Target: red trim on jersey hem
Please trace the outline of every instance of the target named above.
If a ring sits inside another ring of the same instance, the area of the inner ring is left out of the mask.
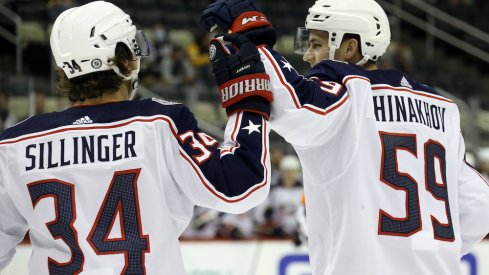
[[[434,99],[450,103],[454,103],[453,101],[449,99],[443,98],[420,91],[416,91],[408,88],[400,87],[395,87],[385,84],[373,84],[372,87],[372,91],[385,90],[403,91],[406,92],[417,95]]]
[[[336,103],[332,105],[326,109],[324,109],[321,111],[312,108],[316,107],[316,106],[308,104],[303,105],[303,107],[302,108],[321,115],[326,115],[334,111],[340,107],[345,103],[346,103],[349,98],[350,98],[348,94],[349,93],[345,93],[344,98]]]
[[[350,75],[343,78],[343,84],[346,85],[348,81],[352,80],[353,79],[358,79],[366,81],[370,83],[371,82],[370,79],[367,78],[362,76],[356,75]]]
[[[25,136],[25,135],[18,137],[14,139],[10,139],[0,142],[0,145],[11,144],[31,139],[50,135],[74,130],[90,130],[105,129],[109,129],[121,127],[136,122],[153,122],[159,120],[163,120],[169,123],[171,127],[170,128],[174,135],[176,134],[174,127],[172,124],[173,120],[166,116],[157,116],[159,117],[154,117],[150,119],[146,119],[140,118],[131,120],[121,123],[113,125],[85,126],[87,125],[75,126],[71,126],[68,128],[64,128],[43,133],[35,133],[30,136]],[[62,126],[65,127],[67,126]]]

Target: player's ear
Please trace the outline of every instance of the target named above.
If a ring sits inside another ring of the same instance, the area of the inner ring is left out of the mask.
[[[345,41],[344,40],[345,45],[344,50],[344,54],[345,60],[350,60],[355,57],[355,56],[359,51],[359,47],[358,40],[356,39],[352,38]]]

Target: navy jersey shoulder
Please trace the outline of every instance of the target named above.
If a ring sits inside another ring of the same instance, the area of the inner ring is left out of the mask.
[[[305,77],[316,77],[322,80],[331,81],[341,84],[344,77],[350,75],[358,75],[370,79],[372,85],[380,85],[384,84],[394,87],[402,87],[443,97],[441,94],[431,87],[417,82],[397,70],[367,70],[357,65],[338,61],[324,60],[312,68]]]
[[[324,81],[330,81],[338,83],[342,83],[344,78],[347,76],[354,75],[368,77],[366,70],[361,67],[357,65],[339,61],[329,60],[323,60],[312,68],[312,69],[304,76],[308,78],[312,77],[316,77]]]
[[[158,115],[162,115],[170,117],[177,126],[182,123],[194,120],[193,114],[189,111],[187,107],[181,104],[173,103],[158,99],[146,99],[138,101],[126,101],[97,105],[72,107],[60,112],[55,112],[33,116],[8,129],[0,136],[0,140],[15,138],[25,135],[32,134],[70,125],[98,124],[111,123],[128,119],[135,117],[148,117]]]
[[[367,71],[368,78],[371,80],[371,85],[379,85],[386,84],[393,87],[408,88],[413,90],[420,91],[439,96],[443,97],[441,94],[431,87],[417,82],[405,75],[401,72],[396,70],[379,70]]]

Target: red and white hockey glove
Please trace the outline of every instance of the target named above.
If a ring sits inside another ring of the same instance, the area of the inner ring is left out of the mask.
[[[248,111],[258,113],[268,119],[270,112],[270,104],[273,100],[273,96],[271,89],[270,78],[265,72],[264,66],[260,59],[260,55],[255,45],[246,37],[236,33],[212,39],[209,48],[213,74],[218,85],[219,93],[222,104],[228,115],[238,111]],[[235,48],[226,45],[226,42],[231,42]]]
[[[253,0],[218,0],[208,6],[201,15],[200,20],[200,24],[206,31],[211,31],[218,27],[222,33],[240,33],[248,37],[254,44],[258,45],[265,44],[271,47],[276,43],[276,33],[272,25],[261,11],[255,4]]]

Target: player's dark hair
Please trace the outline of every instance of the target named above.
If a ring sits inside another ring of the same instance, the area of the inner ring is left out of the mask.
[[[361,40],[359,35],[357,34],[345,33],[341,42],[342,43],[343,43],[348,40],[353,39],[357,40],[358,44],[358,51],[361,55],[362,52],[361,47]]]
[[[109,93],[113,94],[118,91],[123,81],[124,80],[112,70],[91,73],[89,74],[69,79],[61,68],[57,68],[58,77],[57,88],[61,95],[68,97],[71,102],[82,101],[86,99],[101,97],[104,93]],[[132,54],[128,48],[122,43],[118,43],[115,50],[115,57],[110,60],[120,69],[122,74],[127,75],[131,72],[131,68]]]

